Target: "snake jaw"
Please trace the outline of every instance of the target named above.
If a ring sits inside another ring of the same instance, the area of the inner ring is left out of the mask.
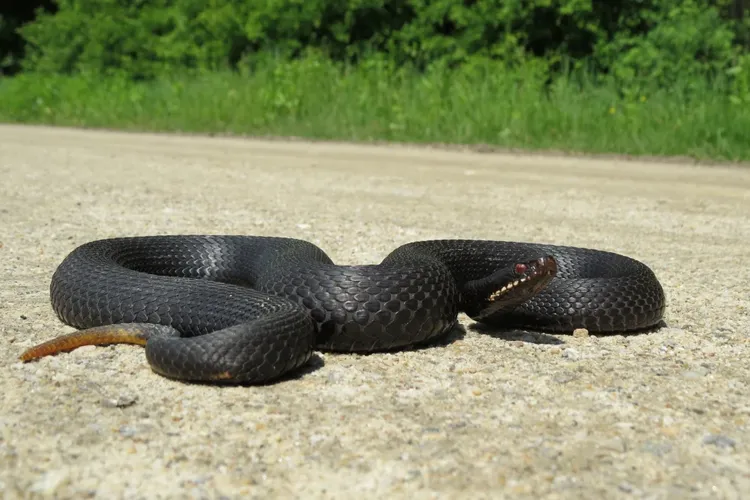
[[[477,320],[482,320],[492,315],[505,313],[510,311],[539,293],[557,273],[557,263],[553,256],[545,256],[526,262],[519,262],[508,268],[500,270],[484,280],[478,288],[485,290],[482,298],[480,294],[478,307],[469,313],[471,317]]]
[[[515,280],[510,281],[494,292],[488,297],[487,301],[493,303],[518,290],[523,294],[532,296],[542,289],[557,272],[557,265],[555,259],[550,256],[546,256],[527,263],[519,263],[514,266],[514,272],[517,276]]]

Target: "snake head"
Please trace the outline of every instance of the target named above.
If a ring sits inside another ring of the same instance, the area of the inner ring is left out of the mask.
[[[486,278],[467,283],[466,289],[470,291],[469,295],[471,304],[467,304],[466,311],[469,316],[476,320],[480,320],[492,315],[510,311],[539,293],[551,280],[557,273],[557,263],[553,256],[545,256],[529,261],[516,263],[510,266],[498,270]]]

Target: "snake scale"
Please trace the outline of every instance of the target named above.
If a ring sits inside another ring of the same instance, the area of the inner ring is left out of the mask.
[[[28,349],[21,357],[26,361],[82,345],[124,342],[144,344],[148,362],[156,373],[175,379],[237,383],[268,383],[306,364],[315,349],[338,352],[367,353],[420,345],[444,335],[454,327],[461,311],[476,321],[497,327],[533,329],[552,332],[569,332],[579,327],[606,334],[654,328],[661,320],[666,306],[663,289],[652,270],[640,261],[610,252],[566,246],[483,240],[433,240],[408,243],[393,250],[380,264],[336,265],[318,246],[303,240],[280,237],[217,235],[173,235],[112,238],[88,242],[74,249],[57,267],[50,284],[52,308],[63,322],[80,330]]]

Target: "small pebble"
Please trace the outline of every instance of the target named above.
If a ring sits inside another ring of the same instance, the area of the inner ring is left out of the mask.
[[[579,329],[575,329],[572,336],[578,338],[589,337],[589,332],[587,329],[583,328],[577,328]]]
[[[311,445],[314,446],[320,443],[325,441],[327,438],[327,436],[323,434],[314,434],[310,436],[309,440]]]
[[[562,355],[565,358],[572,360],[576,360],[580,359],[580,354],[576,349],[572,348],[567,348],[563,350]]]
[[[72,377],[63,373],[55,373],[51,378],[52,381],[59,385],[67,382],[73,379],[72,378]]]
[[[75,350],[71,351],[70,355],[74,357],[93,357],[102,354],[102,350],[100,347],[93,345],[87,345],[76,348]]]
[[[407,473],[406,480],[413,480],[418,478],[422,475],[421,471],[420,471],[416,469],[410,469]]]
[[[576,379],[577,377],[575,374],[571,373],[562,373],[560,374],[559,374],[554,377],[554,381],[558,383],[563,384],[570,382]]]
[[[47,496],[54,496],[54,493],[63,485],[68,481],[69,477],[68,471],[60,469],[45,472],[45,473],[30,486],[30,492],[37,493]]]
[[[627,449],[626,443],[623,439],[616,437],[604,440],[599,443],[600,448],[614,452],[618,453],[625,452]]]
[[[615,427],[622,429],[633,429],[635,425],[631,422],[616,422]]]
[[[682,377],[690,379],[695,379],[703,377],[707,375],[711,371],[703,367],[698,367],[693,370],[687,370],[682,373]]]
[[[120,435],[124,437],[132,437],[136,435],[137,433],[137,429],[133,427],[127,426],[121,426],[119,430]]]
[[[649,441],[644,444],[642,448],[643,450],[652,454],[656,456],[660,457],[668,453],[672,450],[672,444],[665,442],[657,442]]]
[[[724,449],[729,448],[735,448],[736,444],[736,441],[728,437],[723,435],[710,434],[703,438],[703,444],[710,444]]]
[[[103,398],[101,401],[101,405],[108,408],[123,408],[131,406],[136,403],[137,397],[130,395],[121,395],[115,398]]]
[[[618,489],[626,493],[631,493],[634,491],[634,487],[631,484],[627,483],[621,483],[618,487]]]

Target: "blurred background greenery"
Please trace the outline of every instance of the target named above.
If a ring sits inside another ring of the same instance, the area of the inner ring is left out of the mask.
[[[641,154],[664,154],[735,160],[750,159],[750,21],[746,13],[749,0],[544,0],[533,2],[518,0],[47,0],[43,2],[11,2],[0,9],[0,121],[160,130],[286,135],[340,139],[478,143],[508,147]]]

